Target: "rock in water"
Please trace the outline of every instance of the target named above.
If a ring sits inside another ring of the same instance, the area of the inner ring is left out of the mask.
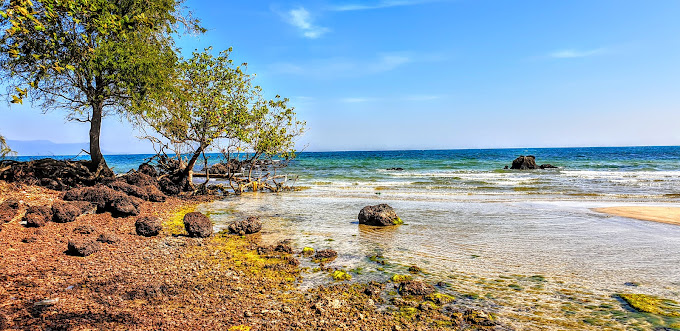
[[[52,208],[53,216],[53,221],[57,223],[64,223],[71,222],[75,221],[77,217],[86,214],[92,214],[96,213],[97,206],[91,203],[85,201],[81,201],[67,202],[58,201],[53,204]]]
[[[402,296],[405,295],[411,295],[416,296],[427,295],[431,294],[436,290],[432,286],[424,282],[415,280],[410,280],[412,281],[407,281],[400,283],[399,288],[399,292]]]
[[[259,232],[262,228],[262,224],[259,218],[251,216],[244,220],[234,222],[230,224],[228,228],[230,233],[234,233],[240,235],[250,234]]]
[[[40,227],[44,226],[47,222],[52,219],[52,210],[50,206],[29,206],[25,216],[24,215],[23,221],[25,221],[27,227]]]
[[[541,169],[553,169],[558,168],[558,167],[551,164],[543,164],[538,167]]]
[[[156,217],[141,217],[136,220],[135,226],[137,235],[148,237],[157,236],[162,229],[162,224],[160,219]]]
[[[78,240],[74,239],[68,241],[68,248],[67,253],[70,255],[83,257],[88,256],[100,250],[101,248],[99,242],[90,240]]]
[[[205,238],[210,236],[213,232],[213,225],[209,218],[205,215],[199,212],[190,212],[192,213],[187,213],[184,217],[185,228],[191,238],[192,237]]]
[[[359,223],[362,224],[377,226],[386,226],[402,224],[403,223],[396,213],[393,208],[386,204],[381,204],[373,206],[367,206],[363,208],[360,212],[358,216]]]
[[[537,168],[534,156],[528,155],[530,156],[521,156],[514,160],[512,163],[511,169],[522,170],[537,169]]]

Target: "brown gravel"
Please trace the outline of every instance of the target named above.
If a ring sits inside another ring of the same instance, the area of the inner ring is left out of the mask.
[[[448,309],[402,310],[396,307],[385,308],[384,284],[342,284],[301,291],[297,286],[301,276],[298,261],[285,251],[265,250],[258,256],[259,234],[240,236],[217,234],[205,239],[189,238],[181,227],[168,225],[178,217],[177,211],[190,212],[191,206],[210,198],[186,200],[170,197],[163,203],[143,202],[140,216],[159,217],[167,223],[159,236],[149,238],[135,235],[135,217],[113,218],[109,213],[81,216],[69,223],[49,222],[41,228],[27,228],[19,223],[27,205],[50,205],[59,198],[60,193],[43,188],[10,184],[0,181],[0,203],[10,197],[24,201],[18,215],[11,222],[0,225],[0,329],[37,330],[178,330],[218,329],[223,330],[316,330],[324,329],[375,330],[420,330],[447,329],[453,327],[471,329],[465,313]],[[68,240],[97,241],[102,249],[85,258],[66,254]],[[86,227],[93,229],[89,234],[74,233],[74,229]]]

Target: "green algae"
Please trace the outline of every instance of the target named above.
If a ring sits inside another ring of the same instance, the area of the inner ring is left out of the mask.
[[[390,280],[393,282],[398,283],[411,280],[414,278],[410,275],[402,275],[396,274],[392,276]]]
[[[680,304],[674,301],[643,294],[618,294],[617,296],[622,299],[637,311],[668,317],[680,317]]]
[[[455,299],[454,297],[446,294],[440,293],[434,293],[427,296],[426,295],[426,299],[440,305],[446,304],[454,301]]]
[[[313,255],[315,252],[315,250],[313,248],[309,247],[304,247],[302,251],[302,255],[307,256]]]
[[[350,280],[352,279],[352,276],[348,273],[344,271],[340,270],[337,270],[332,273],[332,278],[337,281],[341,281]]]

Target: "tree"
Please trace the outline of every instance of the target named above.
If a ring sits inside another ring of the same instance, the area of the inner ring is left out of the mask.
[[[188,179],[190,186],[193,168],[201,155],[218,141],[227,141],[230,147],[249,148],[258,155],[283,155],[293,147],[292,138],[301,133],[301,127],[291,131],[290,124],[304,126],[303,122],[296,121],[294,109],[287,107],[288,100],[278,97],[274,100],[264,101],[261,88],[252,84],[254,76],[245,73],[247,64],[236,65],[229,57],[231,49],[220,52],[216,57],[212,55],[210,47],[202,52],[194,52],[192,58],[179,62],[174,81],[175,88],[164,93],[154,94],[153,104],[141,118],[167,140],[181,161],[181,154],[189,152],[191,156],[183,167],[179,181]]]
[[[192,31],[202,31],[197,22],[188,16],[181,16],[179,11],[182,0],[35,0],[6,0],[0,8],[0,20],[3,31],[0,37],[0,78],[8,87],[7,93],[13,103],[22,103],[25,98],[38,103],[44,111],[55,109],[66,109],[68,119],[90,123],[90,168],[98,174],[103,170],[110,172],[102,155],[99,141],[102,119],[105,115],[113,113],[128,115],[142,109],[145,93],[165,88],[167,77],[171,75],[177,58],[172,37],[181,23]]]
[[[0,136],[0,158],[2,158],[15,153],[11,149],[7,144],[5,139],[1,134]]]

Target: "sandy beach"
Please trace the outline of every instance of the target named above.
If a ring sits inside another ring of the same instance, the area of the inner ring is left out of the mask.
[[[617,207],[595,208],[594,211],[605,213],[612,215],[636,219],[678,225],[680,225],[680,207],[670,207],[648,206],[619,206]]]

